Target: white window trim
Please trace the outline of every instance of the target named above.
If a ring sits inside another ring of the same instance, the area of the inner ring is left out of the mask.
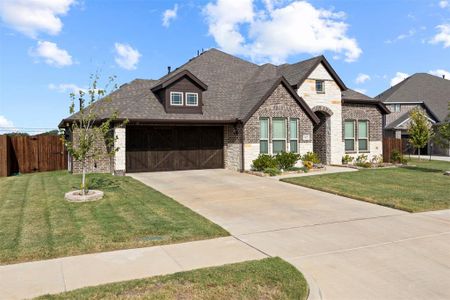
[[[172,91],[174,92],[170,92],[170,105],[175,106],[183,106],[184,103],[183,94],[184,93],[180,92]],[[177,94],[181,95],[181,104],[174,104],[172,101],[172,96],[173,94]]]
[[[273,119],[272,117],[271,123],[272,131],[271,129],[272,135],[271,151],[273,156],[274,153],[273,148],[274,141],[284,141],[285,143],[285,147],[284,151],[287,152],[288,150],[288,133],[287,122],[287,118],[285,117],[274,117]],[[283,120],[284,122],[285,131],[285,135],[284,139],[279,138],[279,139],[274,138],[273,135],[273,121],[276,120]]]
[[[199,98],[198,93],[187,92],[186,95],[186,106],[198,106],[199,102]],[[188,95],[195,95],[196,97],[196,104],[189,104],[188,101]]]
[[[266,120],[267,122],[267,137],[265,138],[261,137],[261,128],[259,129],[260,131],[260,137],[259,141],[267,141],[267,153],[262,153],[261,150],[261,145],[259,149],[260,154],[271,154],[270,144],[269,139],[270,141],[270,127],[271,121],[270,123],[270,118],[266,117],[261,117],[259,120],[259,126],[261,126],[261,120]]]
[[[357,144],[358,152],[364,152],[362,153],[370,152],[370,148],[369,131],[369,124],[370,126],[369,120],[357,120],[357,134],[356,138]],[[366,122],[367,125],[366,126],[367,131],[366,134],[366,138],[360,138],[359,137],[359,123],[361,122]],[[359,140],[363,140],[365,139],[367,142],[367,149],[360,150],[359,147]]]
[[[344,120],[344,149],[346,153],[352,153],[357,152],[357,144],[356,146],[357,141],[357,137],[356,120],[352,119],[346,119],[348,120]],[[348,122],[353,122],[353,145],[353,149],[345,149],[345,141],[347,140],[351,140],[352,138],[346,138],[345,135],[345,123],[347,123]]]
[[[298,131],[299,123],[299,118],[289,118],[289,152],[292,152],[290,148],[291,142],[291,141],[295,141],[297,146],[297,151],[294,153],[299,153],[299,142],[298,144],[299,138],[299,129]],[[291,132],[291,121],[296,121],[296,129],[297,135],[294,137],[292,137]]]

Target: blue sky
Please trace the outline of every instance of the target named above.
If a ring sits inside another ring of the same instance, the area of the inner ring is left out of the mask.
[[[68,115],[69,94],[73,89],[86,88],[91,73],[98,71],[104,78],[117,74],[117,83],[121,84],[137,78],[154,79],[166,74],[168,65],[176,67],[196,55],[197,50],[215,47],[257,63],[273,63],[294,62],[324,53],[347,86],[374,96],[408,75],[418,72],[426,72],[450,77],[450,2],[439,0],[392,1],[320,0],[299,1],[271,0],[141,1],[36,0],[1,0],[0,8],[0,128],[55,128],[61,119]]]

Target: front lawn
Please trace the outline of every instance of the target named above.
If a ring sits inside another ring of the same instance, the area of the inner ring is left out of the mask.
[[[417,166],[413,167],[361,170],[357,172],[339,173],[313,176],[282,179],[282,181],[340,195],[352,198],[411,212],[416,212],[445,209],[450,209],[450,176],[444,176],[442,171],[425,168],[426,167],[432,167],[436,169],[450,169],[450,163],[446,162],[431,163],[419,162],[409,162]]]
[[[86,288],[49,296],[44,296],[38,299],[162,299],[292,299],[305,300],[308,295],[308,286],[301,273],[291,265],[278,258],[268,258],[263,260],[247,262],[177,273],[170,275],[153,277],[146,279],[129,281]]]
[[[60,171],[56,172],[38,173],[0,178],[0,264],[20,262],[119,249],[142,247],[211,238],[229,235],[226,231],[170,198],[129,177],[115,177],[108,174],[92,174],[87,176],[91,188],[105,191],[105,196],[101,201],[82,203],[70,203],[64,200],[64,193],[80,187],[80,176]]]
[[[434,169],[444,171],[450,171],[450,162],[445,161],[431,160],[424,158],[420,160],[419,160],[415,158],[411,158],[413,159],[408,159],[408,165],[411,166],[416,166],[422,168]],[[406,154],[404,158],[407,158]]]

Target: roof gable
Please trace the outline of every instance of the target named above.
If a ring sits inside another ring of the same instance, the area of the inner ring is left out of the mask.
[[[272,94],[275,90],[280,84],[284,86],[288,92],[299,105],[305,112],[308,117],[310,118],[313,123],[318,124],[320,120],[318,118],[311,109],[306,103],[295,91],[286,79],[282,76],[275,79],[271,79],[251,86],[250,91],[255,88],[257,89],[258,85],[262,83],[266,86],[265,92],[251,108],[241,116],[242,123],[246,123],[250,118],[258,109]]]
[[[199,79],[189,71],[188,70],[184,70],[172,76],[167,78],[151,89],[154,93],[162,89],[166,88],[179,80],[184,77],[185,77],[189,78],[192,82],[199,86],[202,90],[207,90],[208,86]]]
[[[346,90],[347,88],[344,83],[332,67],[325,57],[326,56],[320,55],[322,56],[315,57],[308,60],[302,61],[295,64],[287,64],[279,66],[280,74],[286,77],[288,81],[294,88],[298,88],[311,74],[315,70],[319,64],[322,64],[328,72],[338,85],[342,91]]]

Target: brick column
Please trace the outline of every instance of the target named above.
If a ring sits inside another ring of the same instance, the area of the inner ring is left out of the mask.
[[[116,137],[116,139],[114,147],[120,149],[115,153],[114,162],[114,174],[117,175],[123,176],[125,174],[126,166],[126,128],[122,127],[118,127],[114,129],[114,133]]]

